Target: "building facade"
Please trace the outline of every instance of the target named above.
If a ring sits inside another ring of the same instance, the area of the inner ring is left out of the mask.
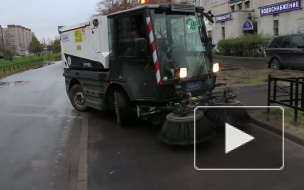
[[[207,11],[210,10],[215,16],[215,23],[213,24],[209,23],[208,32],[213,38],[213,42],[217,43],[219,40],[241,36],[247,33],[258,34],[269,36],[273,36],[296,33],[304,33],[304,10],[303,8],[304,0],[262,0],[196,0],[195,3],[198,6],[203,6]]]
[[[3,32],[3,38],[4,48],[8,48],[12,49],[15,53],[23,54],[28,53],[28,48],[33,36],[34,36],[34,33],[29,29],[19,25],[8,25],[7,28],[2,28]]]
[[[0,58],[4,57],[3,56],[4,47],[3,38],[3,31],[1,25],[0,26]]]

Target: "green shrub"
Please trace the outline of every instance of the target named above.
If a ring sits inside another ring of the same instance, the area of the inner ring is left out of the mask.
[[[4,60],[12,61],[14,56],[14,54],[12,50],[10,49],[5,49],[3,55]]]
[[[219,52],[221,55],[232,56],[240,56],[253,57],[264,56],[264,50],[270,39],[262,36],[260,35],[256,35],[248,34],[240,37],[221,40],[218,43],[218,48]]]

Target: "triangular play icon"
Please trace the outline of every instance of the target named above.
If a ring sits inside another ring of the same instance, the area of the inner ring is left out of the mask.
[[[225,123],[225,152],[226,154],[235,149],[254,139],[254,137],[245,133],[242,131],[234,127],[227,123]]]

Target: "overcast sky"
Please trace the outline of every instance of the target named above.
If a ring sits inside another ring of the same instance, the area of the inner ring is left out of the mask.
[[[59,26],[67,26],[86,21],[90,18],[90,16],[97,13],[96,8],[96,4],[101,0],[0,0],[0,24],[4,29],[9,24],[21,25],[30,29],[34,32],[39,41],[45,38],[46,42],[48,38],[54,39],[56,35],[59,36],[57,28]]]

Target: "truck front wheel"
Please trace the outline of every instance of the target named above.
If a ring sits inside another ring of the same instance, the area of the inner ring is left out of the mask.
[[[123,90],[119,89],[115,89],[114,94],[115,101],[114,102],[115,106],[115,110],[117,118],[117,123],[122,126],[126,126],[126,125],[130,124],[130,120],[132,116],[132,109],[131,104],[126,94]]]
[[[83,89],[80,84],[76,84],[72,86],[70,90],[70,97],[69,97],[72,104],[74,108],[78,111],[83,112],[88,111],[88,107],[86,106],[85,105],[85,98],[84,94]]]

